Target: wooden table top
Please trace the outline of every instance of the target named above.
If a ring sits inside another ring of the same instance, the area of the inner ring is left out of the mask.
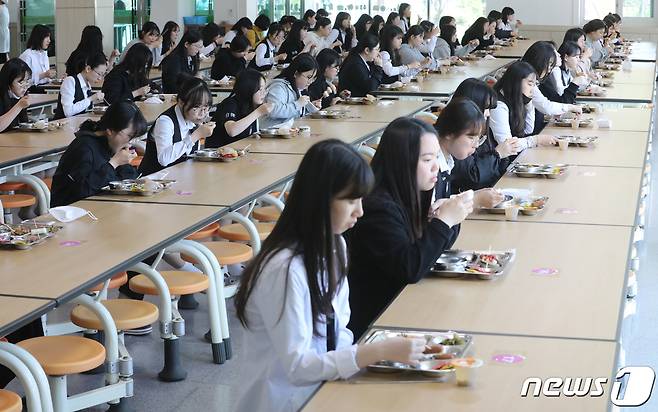
[[[656,42],[651,42],[641,41],[633,43],[631,52],[630,56],[633,61],[643,61],[656,62]]]
[[[29,104],[28,109],[36,108],[41,106],[45,106],[57,103],[58,99],[58,94],[29,94],[28,96],[29,100]]]
[[[632,70],[628,72],[622,70],[616,71],[613,79],[613,87],[617,87],[617,85],[634,84],[643,84],[652,88],[656,80],[656,62],[632,62]]]
[[[346,120],[350,122],[376,122],[383,123],[387,125],[393,120],[399,117],[411,116],[426,109],[431,106],[432,102],[428,101],[414,100],[379,100],[376,104],[366,105],[354,105],[338,104],[334,106],[330,106],[329,109],[349,110],[350,115],[354,117]]]
[[[156,103],[147,103],[143,101],[139,101],[135,102],[136,105],[140,110],[144,116],[148,124],[152,124],[157,118],[157,117],[177,102],[173,98],[174,94],[164,94],[165,98],[160,104]],[[213,106],[219,103],[224,99],[217,96],[213,96]]]
[[[397,411],[431,411],[442,410],[466,412],[497,412],[520,411],[548,412],[561,411],[603,411],[608,409],[609,396],[593,397],[521,397],[520,393],[524,381],[529,377],[605,377],[611,379],[615,363],[616,346],[614,342],[476,335],[474,341],[472,353],[486,363],[478,372],[477,381],[473,387],[457,387],[453,379],[442,383],[389,383],[390,379],[395,379],[396,374],[381,376],[385,383],[379,384],[373,383],[353,384],[343,381],[325,383],[304,408],[304,412],[359,411],[364,412]],[[494,356],[507,354],[524,356],[524,361],[515,364],[493,362]],[[606,396],[610,389],[609,385],[606,389]]]
[[[557,179],[533,178],[522,178],[510,175],[506,175],[496,184],[495,188],[514,188],[531,189],[535,195],[549,196],[545,209],[535,216],[519,216],[519,221],[550,223],[589,224],[600,225],[625,226],[629,227],[635,224],[638,198],[643,170],[640,168],[601,167],[585,166],[572,166],[564,175]],[[505,220],[504,216],[485,213],[475,211],[468,219]]]
[[[66,148],[75,137],[74,133],[78,130],[80,125],[87,119],[97,119],[97,116],[88,116],[75,116],[70,118],[64,119],[65,125],[63,128],[51,131],[43,132],[33,132],[15,131],[4,133],[0,136],[0,147],[25,147],[40,148],[44,150],[53,149],[61,150]]]
[[[604,102],[608,101],[612,102],[616,101],[625,102],[650,103],[653,98],[654,89],[653,85],[640,84],[636,83],[628,83],[616,87],[604,88],[607,92],[606,96],[577,96],[577,102],[593,101]]]
[[[4,336],[17,329],[31,320],[37,318],[51,309],[55,306],[55,300],[25,298],[9,296],[0,296],[0,307],[2,307],[2,311],[0,311],[0,337]]]
[[[536,40],[516,40],[515,45],[510,47],[504,47],[495,51],[493,56],[504,58],[514,58],[518,59],[522,58],[525,53],[530,46],[536,42]]]
[[[0,147],[0,168],[9,167],[24,162],[38,158],[44,155],[45,153],[44,149],[40,148],[26,147]]]
[[[384,130],[386,124],[371,122],[362,122],[354,123],[349,119],[334,119],[320,120],[303,118],[294,122],[293,127],[298,127],[304,125],[312,127],[310,135],[299,135],[290,139],[276,138],[257,138],[251,137],[243,139],[228,146],[239,149],[250,145],[249,152],[255,153],[305,154],[312,145],[320,141],[332,138],[335,138],[349,144],[353,144],[379,134]]]
[[[66,300],[72,298],[100,281],[149,256],[159,248],[167,245],[218,219],[219,215],[225,212],[226,208],[193,206],[159,205],[156,210],[150,205],[134,203],[80,201],[72,204],[92,212],[99,219],[95,222],[86,216],[70,223],[62,224],[63,228],[55,237],[29,250],[0,250],[0,289],[2,293],[20,296]]]
[[[595,120],[602,119],[606,119],[611,121],[611,128],[599,128],[596,123],[590,128],[586,128],[582,130],[597,130],[597,133],[609,132],[614,133],[620,131],[637,131],[648,132],[651,127],[652,109],[649,107],[634,107],[614,108],[608,107],[604,104],[592,103],[591,104],[599,105],[601,110],[594,113],[581,115],[585,118],[591,118]],[[561,130],[565,133],[571,133],[571,128],[556,128]],[[556,129],[549,125],[546,130],[551,130]]]
[[[174,179],[178,181],[168,189],[149,197],[103,194],[89,198],[91,200],[99,200],[135,203],[198,205],[236,208],[246,203],[260,194],[264,194],[293,177],[302,159],[301,155],[269,154],[249,153],[248,155],[229,163],[215,162],[201,162],[190,160],[169,168],[166,179]]]
[[[516,249],[516,257],[508,273],[490,281],[457,278],[445,279],[430,276],[415,284],[407,286],[375,323],[375,325],[431,329],[446,329],[472,332],[587,339],[617,340],[624,283],[632,228],[590,225],[547,224],[516,222],[466,221],[453,248],[473,250],[501,250]],[[540,275],[543,269],[558,271],[556,275]]]
[[[558,128],[545,128],[542,134],[551,134],[557,136],[571,135],[576,136],[599,136],[595,143],[588,147],[576,147],[570,146],[565,152],[557,147],[540,147],[524,150],[517,158],[517,162],[536,163],[563,163],[572,165],[644,168],[648,137],[648,132],[629,132],[582,129]]]

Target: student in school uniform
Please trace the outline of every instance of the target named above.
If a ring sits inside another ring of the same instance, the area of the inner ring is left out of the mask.
[[[446,25],[441,27],[441,32],[437,40],[433,55],[435,59],[444,60],[454,56],[459,57],[463,57],[473,52],[479,44],[479,39],[474,39],[472,40],[464,46],[460,45],[457,39],[456,31],[456,27],[451,25]]]
[[[151,68],[153,55],[147,45],[137,44],[129,50],[124,61],[115,66],[105,77],[102,88],[104,95],[104,99],[110,104],[127,99],[132,100],[145,95],[151,91],[151,86],[148,77]]]
[[[0,70],[0,132],[8,131],[17,126],[20,122],[24,122],[28,121],[27,108],[29,105],[29,100],[26,94],[30,86],[32,74],[30,68],[23,60],[16,58],[12,58],[5,63]]]
[[[183,82],[177,96],[177,104],[168,109],[158,117],[148,133],[145,155],[139,167],[139,172],[146,176],[186,160],[188,155],[197,149],[199,140],[211,136],[215,127],[215,122],[203,123],[209,112],[212,101],[212,94],[204,80],[191,77]]]
[[[412,25],[404,36],[402,45],[399,50],[400,62],[405,65],[417,62],[419,63],[421,68],[437,69],[438,65],[436,60],[428,56],[424,56],[420,49],[423,44],[425,31],[423,29],[420,25]],[[417,73],[419,69],[414,69]]]
[[[46,25],[38,24],[33,28],[26,45],[27,49],[18,57],[22,60],[29,66],[32,73],[32,85],[29,90],[30,93],[46,93],[40,86],[48,83],[53,79],[57,77],[57,73],[55,69],[51,70],[47,52],[51,42],[51,34],[50,30]]]
[[[338,40],[331,41],[329,37],[332,31],[331,21],[325,17],[318,17],[316,23],[316,27],[314,31],[308,33],[304,40],[305,47],[310,47],[310,52],[314,57],[322,50],[328,48],[334,49],[341,46],[342,43]]]
[[[271,23],[270,19],[266,14],[261,14],[254,20],[253,25],[251,30],[247,31],[246,36],[249,42],[251,47],[255,49],[255,48],[261,41],[265,39],[267,31]]]
[[[488,19],[484,17],[479,17],[465,32],[462,38],[461,44],[463,45],[467,44],[472,40],[476,39],[480,42],[476,49],[477,50],[485,49],[489,46],[493,45],[495,40],[490,28],[490,24]]]
[[[558,64],[553,69],[550,76],[540,84],[539,89],[549,100],[559,102],[571,104],[575,104],[577,95],[579,88],[587,85],[590,82],[584,74],[578,75],[578,64],[581,52],[577,43],[571,41],[567,41],[561,45],[557,52],[559,56]]]
[[[311,50],[316,46],[312,43],[305,44],[305,40],[308,34],[308,24],[303,20],[298,20],[294,22],[290,31],[278,50],[278,53],[287,56],[281,63],[290,63],[298,54],[311,52]]]
[[[537,82],[537,72],[531,65],[523,61],[518,61],[509,66],[502,78],[495,84],[494,89],[498,94],[498,102],[496,108],[491,110],[490,125],[494,138],[499,145],[509,139],[518,138],[518,152],[530,147],[554,145],[556,141],[553,136],[545,135],[532,135],[535,128],[535,108],[533,104],[533,98]]]
[[[274,106],[270,103],[265,103],[266,87],[266,80],[262,73],[252,69],[246,69],[237,76],[231,95],[222,101],[218,106],[212,117],[213,121],[217,126],[210,137],[205,140],[205,148],[221,147],[250,136],[258,131],[258,119],[269,114]]]
[[[54,118],[59,119],[72,116],[83,113],[92,107],[94,103],[103,103],[105,94],[101,91],[94,93],[89,83],[98,82],[102,80],[106,71],[107,64],[107,60],[104,54],[99,53],[88,58],[84,68],[75,76],[69,76],[64,79],[61,85],[58,99],[58,103],[54,113]]]
[[[374,15],[373,18],[372,24],[369,30],[369,33],[379,37],[380,33],[383,28],[385,24],[385,22],[382,16],[380,15]]]
[[[452,95],[452,99],[466,98],[474,102],[483,114],[486,120],[486,130],[474,153],[464,159],[456,160],[450,176],[451,193],[459,193],[469,190],[478,190],[492,187],[505,173],[514,156],[518,153],[518,139],[511,138],[500,144],[496,142],[489,126],[490,111],[496,108],[498,102],[497,93],[482,80],[471,78],[463,81]]]
[[[427,20],[422,20],[419,24],[424,31],[424,36],[423,43],[418,47],[422,54],[431,58],[435,58],[434,53],[435,48],[437,43],[438,36],[440,32],[439,27],[434,25],[435,24]]]
[[[291,31],[293,23],[298,20],[296,17],[289,15],[286,15],[282,16],[278,23],[280,24],[283,29],[285,33],[285,37],[287,37],[288,33]]]
[[[165,25],[162,32],[162,42],[161,51],[163,58],[167,56],[174,49],[177,44],[180,34],[180,26],[176,22],[172,21],[168,21]]]
[[[179,84],[181,76],[196,76],[199,69],[199,52],[203,46],[202,38],[199,32],[195,30],[189,30],[183,36],[180,42],[172,52],[162,61],[162,84],[164,93],[178,93]]]
[[[399,52],[402,45],[403,35],[402,31],[398,26],[392,25],[385,25],[381,33],[380,55],[382,60],[382,68],[385,76],[382,80],[382,84],[390,84],[400,80],[400,77],[405,77],[412,76],[417,73],[421,66],[421,62],[413,61],[405,65],[401,64],[401,60]]]
[[[609,57],[610,51],[604,46],[602,42],[606,29],[605,23],[601,20],[597,19],[593,19],[584,25],[583,29],[586,35],[586,45],[592,49],[591,61],[594,66],[605,60]]]
[[[406,3],[400,3],[398,10],[398,14],[400,18],[398,25],[405,35],[411,26],[411,9],[410,4]]]
[[[224,37],[224,47],[228,47],[233,39],[237,36],[247,36],[248,32],[253,29],[253,24],[251,20],[246,17],[242,17],[233,25],[231,29]]]
[[[88,57],[99,53],[103,53],[103,35],[99,27],[90,25],[85,27],[82,32],[80,41],[77,47],[71,54],[65,64],[67,76],[75,76],[84,68],[85,62]],[[120,54],[118,50],[114,49],[109,57],[106,69],[108,73],[114,66],[116,59]]]
[[[217,51],[211,70],[211,79],[219,80],[227,76],[231,76],[235,77],[243,71],[244,71],[247,66],[247,60],[251,60],[253,57],[253,53],[249,53],[249,40],[244,36],[239,36],[234,38],[229,48],[222,48]]]
[[[491,10],[487,17],[490,25],[490,30],[492,30],[496,39],[505,39],[513,37],[511,31],[504,30],[498,28],[502,23],[502,16],[500,12],[496,10]]]
[[[572,41],[577,43],[580,49],[580,55],[578,63],[578,73],[581,73],[587,76],[589,80],[594,80],[598,79],[598,75],[592,69],[591,61],[592,49],[586,45],[586,36],[584,31],[580,28],[571,28],[565,32],[563,42]]]
[[[367,14],[362,14],[354,25],[355,30],[355,34],[357,41],[360,40],[365,33],[369,32],[373,22],[373,20],[371,16]]]
[[[372,187],[373,176],[366,162],[352,146],[333,139],[320,142],[311,147],[302,160],[283,212],[272,232],[263,243],[261,251],[250,263],[243,273],[240,287],[235,299],[237,317],[245,328],[244,356],[251,361],[245,363],[244,379],[236,384],[239,389],[235,412],[291,412],[299,410],[322,381],[346,379],[372,363],[383,359],[413,364],[421,356],[425,346],[422,340],[394,338],[366,344],[353,344],[353,335],[347,327],[351,312],[348,300],[350,289],[346,276],[348,266],[347,249],[342,234],[354,225],[362,215],[361,199]]]
[[[321,9],[317,9],[316,14],[316,19],[321,17],[328,18],[329,16],[329,14],[327,10],[323,8],[319,8]]]
[[[563,114],[568,112],[581,113],[582,109],[574,104],[557,101],[552,101],[545,96],[539,86],[551,76],[551,71],[557,64],[558,55],[552,42],[542,41],[537,41],[528,49],[521,60],[528,63],[535,69],[536,75],[535,87],[532,96],[532,102],[534,107],[538,112],[535,116],[535,125],[534,134],[539,134],[545,125],[544,119],[544,115],[554,116]]]
[[[395,25],[399,27],[400,23],[400,17],[398,13],[396,12],[391,12],[387,17],[386,24],[391,24]]]
[[[522,25],[521,21],[516,19],[515,15],[515,11],[510,7],[504,7],[501,11],[501,20],[498,24],[497,29],[498,29],[510,32],[514,36],[518,35],[518,27]]]
[[[201,48],[200,53],[204,56],[209,57],[213,55],[224,43],[224,29],[215,23],[211,22],[204,26],[201,32],[203,44],[203,48]]]
[[[301,53],[268,85],[267,89],[266,102],[270,103],[274,106],[267,117],[263,118],[261,128],[271,127],[275,125],[282,124],[316,111],[321,107],[321,101],[312,102],[308,95],[307,89],[317,74],[317,64],[315,59],[308,53]]]
[[[473,209],[473,197],[466,195],[450,198],[449,178],[455,158],[465,158],[473,152],[485,123],[482,114],[472,101],[460,100],[448,104],[437,121],[436,130],[428,124],[414,118],[399,118],[390,123],[384,131],[371,164],[375,177],[374,191],[363,200],[364,217],[346,234],[351,262],[348,275],[352,313],[348,326],[357,340],[376,317],[393,299],[405,285],[417,282],[428,273],[440,255],[454,243],[459,232],[459,225]]]
[[[311,101],[321,100],[321,108],[325,108],[336,104],[342,98],[346,98],[351,96],[350,90],[343,90],[339,95],[335,82],[338,78],[338,72],[341,60],[340,56],[335,50],[329,49],[324,49],[317,55],[316,60],[318,65],[318,69],[316,79],[308,88],[309,97]]]
[[[315,11],[311,9],[307,9],[302,18],[303,22],[304,21],[308,24],[309,30],[313,30],[315,29],[316,21],[317,16]]]
[[[277,54],[278,50],[285,38],[285,33],[282,26],[278,23],[272,23],[269,28],[267,38],[264,40],[256,47],[254,59],[249,63],[248,67],[260,71],[267,71],[273,68],[277,63],[285,61],[288,57],[286,53]]]
[[[133,102],[121,101],[110,106],[99,121],[86,120],[75,134],[76,137],[63,154],[53,177],[51,196],[51,207],[67,205],[99,193],[103,187],[112,181],[135,178],[137,174],[137,170],[129,162],[137,156],[129,141],[146,133],[147,127],[146,121],[140,111]]]
[[[357,41],[355,29],[353,25],[351,25],[351,17],[349,13],[345,12],[339,12],[337,16],[332,30],[328,38],[329,42],[333,43],[337,41],[342,44],[333,48],[340,53],[348,52],[357,45],[358,41]]]
[[[370,92],[379,88],[384,76],[382,65],[382,59],[379,53],[379,42],[377,38],[370,34],[366,34],[362,39],[350,52],[342,64],[339,75],[339,91],[350,90],[352,96],[357,97],[363,97]]]
[[[159,67],[163,58],[162,54],[161,32],[157,24],[151,21],[147,21],[142,27],[137,38],[129,42],[124,49],[119,58],[119,63],[123,62],[126,57],[129,50],[135,45],[140,43],[146,45],[152,53],[152,65],[155,67]]]

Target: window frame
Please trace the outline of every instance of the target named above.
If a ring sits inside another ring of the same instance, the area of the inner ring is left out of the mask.
[[[658,23],[658,0],[651,0],[652,3],[653,17],[628,17],[623,15],[623,6],[624,0],[616,0],[615,5],[615,13],[619,14],[622,18],[622,24],[627,27],[655,28]],[[590,20],[585,18],[585,3],[587,0],[580,1],[579,15],[581,23],[585,23]],[[600,16],[601,20],[604,16]],[[588,0],[591,1],[596,1],[594,0]]]

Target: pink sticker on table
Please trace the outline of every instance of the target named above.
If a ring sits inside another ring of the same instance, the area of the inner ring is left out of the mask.
[[[184,196],[189,196],[193,194],[193,192],[189,191],[184,191],[180,190],[176,192],[177,195]]]
[[[513,354],[497,354],[492,357],[493,362],[508,364],[517,364],[522,362],[525,360],[525,356]]]
[[[63,247],[73,247],[81,245],[82,242],[74,240],[69,240],[65,241],[61,241],[59,244]]]
[[[579,213],[577,209],[567,208],[558,208],[560,209],[556,209],[556,213],[563,214],[577,214]]]
[[[559,272],[557,269],[553,268],[542,267],[540,268],[536,268],[532,270],[532,273],[536,275],[545,276],[549,276],[558,274]]]

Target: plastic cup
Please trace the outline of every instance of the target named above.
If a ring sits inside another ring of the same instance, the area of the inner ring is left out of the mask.
[[[580,121],[577,117],[571,120],[571,127],[574,129],[578,129],[580,125]]]
[[[456,376],[456,381],[458,386],[471,386],[475,384],[478,369],[485,363],[480,359],[466,358],[459,358],[461,359],[456,359],[451,362],[455,368]]]
[[[519,212],[519,207],[515,205],[510,205],[505,208],[505,212],[506,220],[513,221],[517,220]]]
[[[569,141],[566,139],[560,139],[559,138],[558,143],[560,150],[564,151],[568,149],[569,145]]]

